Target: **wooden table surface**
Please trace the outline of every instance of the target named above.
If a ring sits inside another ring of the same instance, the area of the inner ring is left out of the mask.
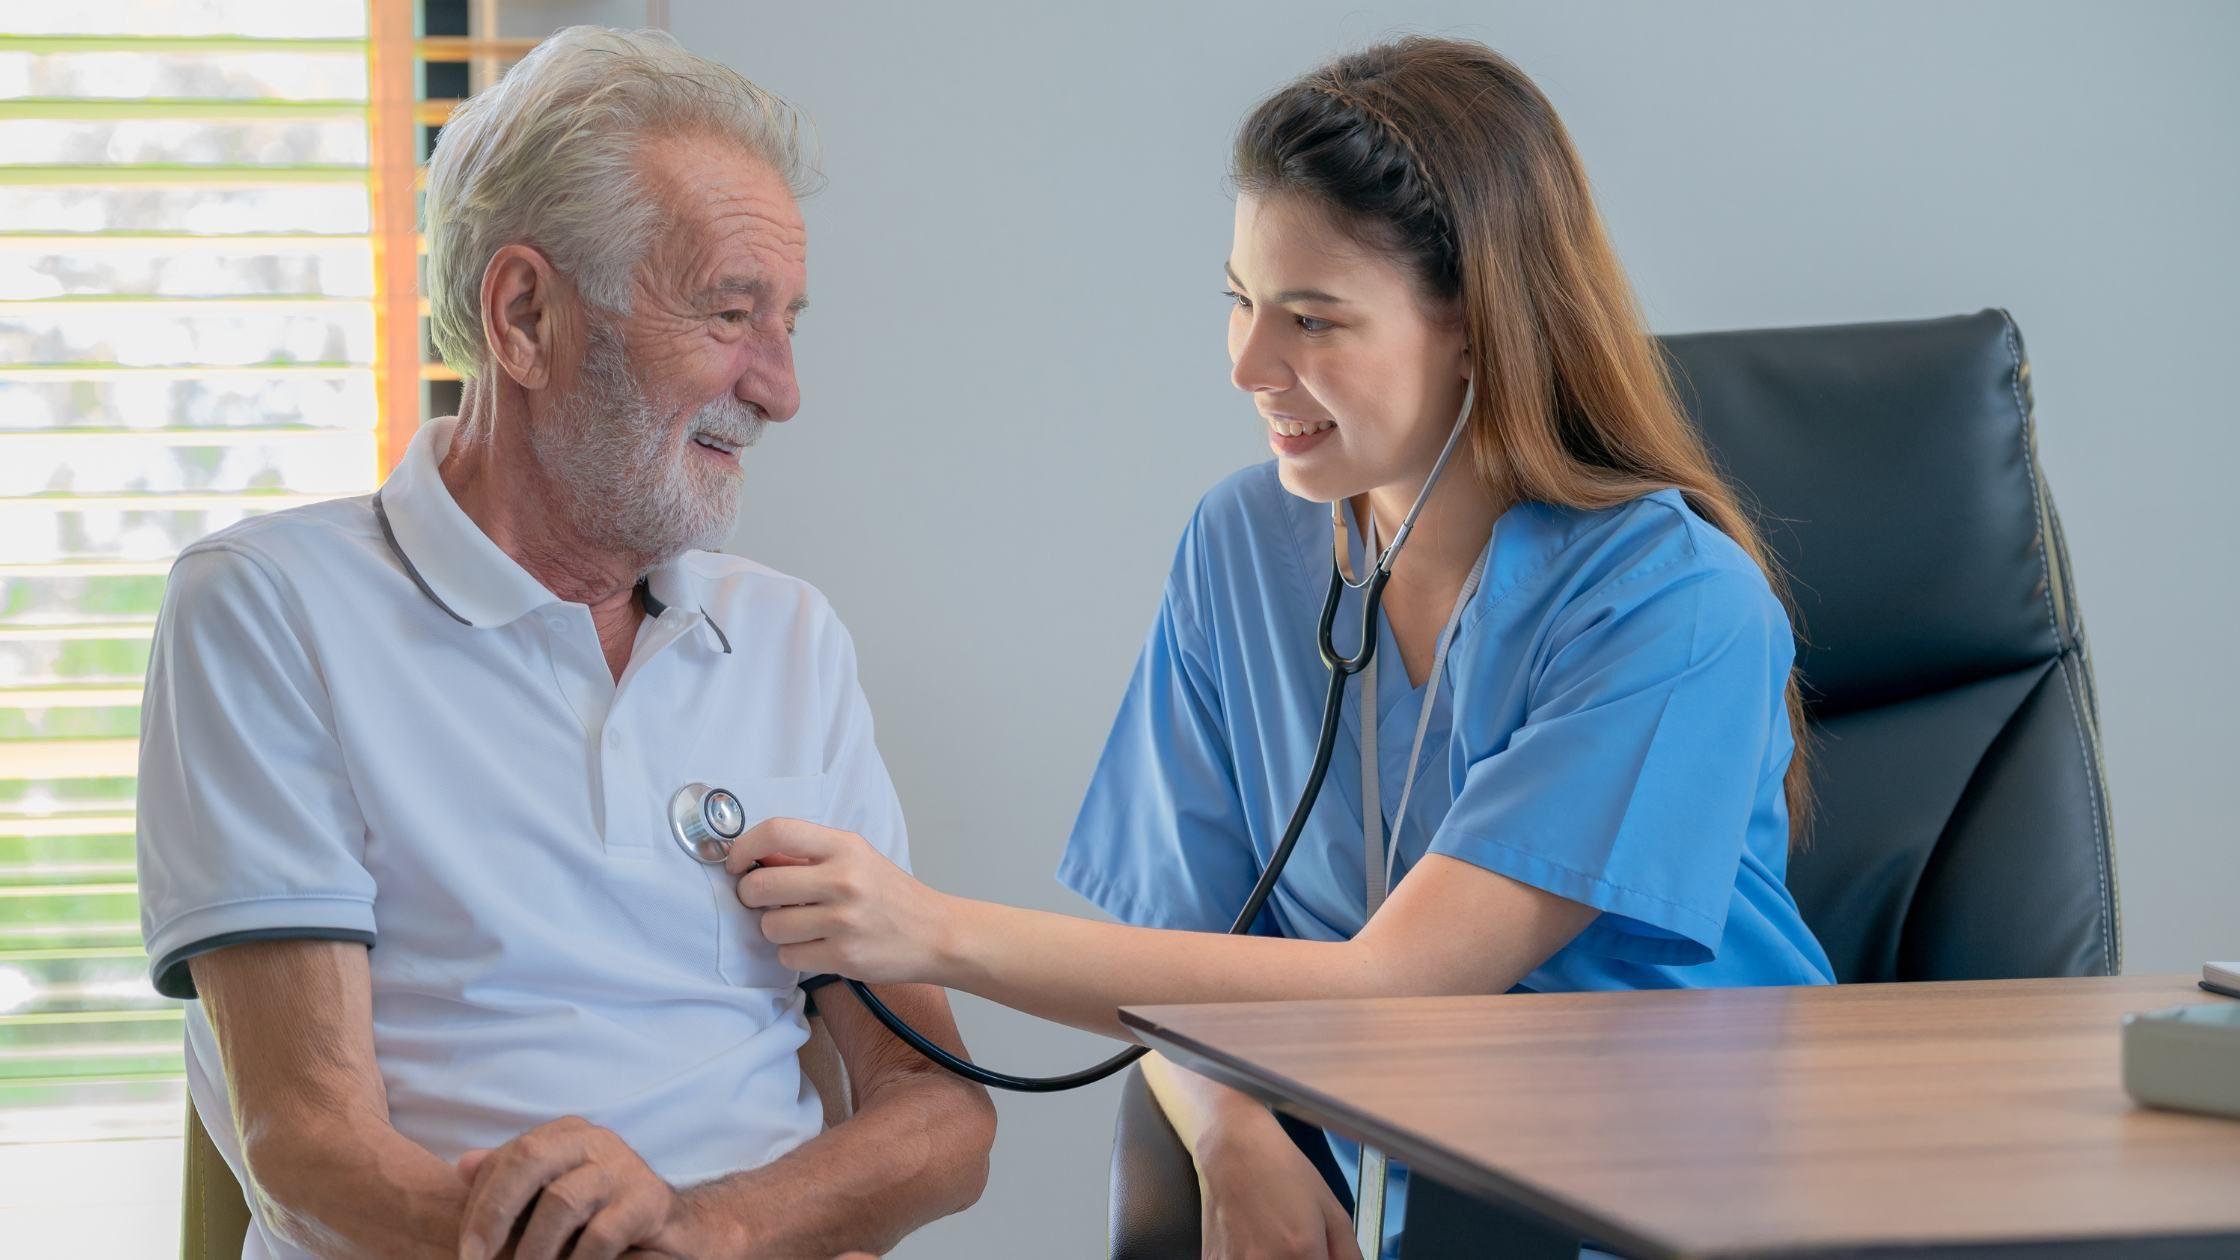
[[[1450,1186],[1645,1257],[1719,1257],[1907,1250],[2080,1240],[2240,1256],[2240,1121],[2137,1108],[2120,1088],[2121,1015],[2182,1003],[2223,1001],[2182,975],[2105,978],[1138,1007],[1121,1018],[1162,1053],[1307,1120],[1373,1143]]]

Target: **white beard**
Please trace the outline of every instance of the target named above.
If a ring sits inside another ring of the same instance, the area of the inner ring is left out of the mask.
[[[743,449],[757,441],[766,421],[752,407],[728,395],[706,404],[684,428],[682,438],[653,407],[628,365],[621,339],[607,324],[594,320],[589,329],[581,384],[544,423],[530,426],[531,451],[563,492],[568,520],[586,540],[638,557],[649,569],[691,549],[714,549],[727,540],[737,513],[741,470],[696,457],[687,448],[692,433],[704,431]]]

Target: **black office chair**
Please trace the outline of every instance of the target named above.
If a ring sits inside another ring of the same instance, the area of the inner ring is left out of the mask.
[[[1815,812],[1807,847],[1792,859],[1789,883],[1844,982],[2116,974],[2121,962],[2120,922],[2093,676],[2061,526],[2037,460],[2029,369],[2014,322],[1996,309],[1962,317],[1878,324],[1685,335],[1666,339],[1682,401],[1751,505],[1792,584],[1814,749]],[[1123,1092],[1111,1172],[1111,1253],[1115,1260],[1195,1260],[1200,1209],[1190,1159],[1140,1078],[1132,1075]],[[1412,1204],[1409,1231],[1450,1232],[1421,1213],[1454,1200],[1434,1194]],[[1329,1176],[1327,1145],[1309,1136],[1309,1145]]]

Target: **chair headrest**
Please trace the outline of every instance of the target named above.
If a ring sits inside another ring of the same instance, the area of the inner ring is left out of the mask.
[[[2069,641],[2063,575],[2047,539],[2053,514],[2037,467],[2027,365],[2019,332],[2003,310],[1907,322],[1694,334],[1665,338],[1679,397],[1755,516],[1789,579],[1808,704],[1826,715],[1888,703],[2044,661]]]

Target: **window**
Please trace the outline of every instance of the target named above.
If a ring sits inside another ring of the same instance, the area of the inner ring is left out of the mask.
[[[454,98],[498,73],[534,41],[473,39],[461,0],[72,0],[10,7],[0,26],[0,1144],[63,1139],[177,1137],[183,1112],[181,1008],[148,988],[134,882],[134,786],[139,695],[165,575],[179,549],[197,537],[254,514],[374,488],[427,411],[456,408],[456,379],[426,354],[416,275],[416,167]],[[475,0],[477,29],[494,30],[495,0]]]
[[[0,39],[0,537],[0,1140],[175,1135],[181,1126],[181,1010],[147,987],[134,892],[133,797],[140,684],[168,562],[187,541],[255,513],[370,488],[377,478],[376,295],[369,176],[367,12],[361,0],[208,0],[159,6],[122,0],[19,7]]]

